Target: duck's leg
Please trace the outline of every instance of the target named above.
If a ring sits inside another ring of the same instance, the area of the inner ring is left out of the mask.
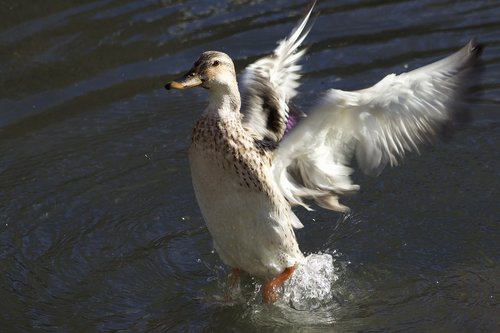
[[[270,304],[274,303],[277,299],[278,295],[277,291],[283,284],[286,280],[288,280],[297,267],[297,265],[294,265],[285,269],[284,271],[264,284],[262,292],[263,298],[263,302],[266,304]]]
[[[229,273],[227,281],[227,287],[225,291],[225,301],[227,302],[231,302],[231,301],[239,291],[239,284],[241,272],[241,269],[237,268],[232,268],[231,273]]]
[[[235,287],[239,282],[241,273],[241,269],[237,268],[233,268],[228,278],[229,280],[229,288],[231,289]]]

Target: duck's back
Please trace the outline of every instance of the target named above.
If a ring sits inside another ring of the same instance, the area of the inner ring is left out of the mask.
[[[300,224],[284,198],[277,190],[270,170],[272,154],[263,147],[257,146],[252,138],[241,125],[239,113],[222,117],[216,114],[204,113],[193,130],[192,142],[189,151],[189,158],[193,184],[198,202],[209,230],[214,240],[214,246],[224,262],[234,268],[239,268],[255,276],[268,277],[275,275],[294,264],[303,257],[296,242],[292,224]]]

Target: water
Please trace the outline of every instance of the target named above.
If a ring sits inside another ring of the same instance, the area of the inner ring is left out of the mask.
[[[300,282],[291,281],[282,300],[270,308],[259,303],[261,282],[245,275],[234,297],[227,299],[226,269],[215,254],[192,192],[186,154],[191,128],[207,101],[206,91],[165,92],[162,85],[186,70],[203,50],[216,49],[232,55],[239,70],[275,47],[277,41],[288,33],[308,5],[303,1],[107,1],[1,2],[0,7],[0,247],[0,326],[3,332],[73,332],[258,331],[337,332],[382,331],[443,332],[499,331],[500,323],[498,168],[500,85],[500,4],[496,1],[320,1],[315,25],[306,42],[310,49],[304,63],[301,93],[294,103],[307,109],[321,92],[330,87],[353,90],[371,85],[388,73],[409,70],[453,52],[474,36],[486,44],[483,81],[475,87],[477,98],[471,121],[455,132],[453,138],[409,157],[401,167],[386,170],[376,179],[354,174],[355,182],[361,185],[360,193],[343,201],[353,209],[349,216],[318,209],[312,212],[296,210],[306,227],[297,233],[301,247],[311,261]]]

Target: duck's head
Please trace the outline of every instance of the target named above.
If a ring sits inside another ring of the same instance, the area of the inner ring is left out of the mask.
[[[165,89],[185,89],[200,86],[204,88],[217,90],[227,88],[229,88],[236,83],[236,77],[234,65],[230,57],[225,53],[214,51],[206,51],[200,56],[193,66],[184,76],[165,85]]]

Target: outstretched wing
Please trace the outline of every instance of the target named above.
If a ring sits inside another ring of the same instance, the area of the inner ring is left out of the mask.
[[[482,46],[471,41],[462,49],[449,57],[407,73],[389,75],[370,88],[353,92],[330,89],[320,104],[284,139],[275,153],[274,166],[275,176],[286,197],[291,203],[305,205],[302,198],[314,198],[321,207],[345,212],[348,208],[339,204],[338,197],[346,192],[355,191],[360,187],[352,184],[349,176],[352,171],[348,166],[354,155],[359,167],[367,174],[378,175],[387,164],[394,166],[403,158],[406,152],[417,151],[419,146],[434,139],[442,126],[451,120],[463,97],[472,78],[474,64],[481,54]]]
[[[296,51],[311,29],[306,27],[314,5],[314,2],[307,14],[299,23],[288,37],[280,41],[273,54],[260,59],[246,68],[242,77],[242,111],[244,115],[243,124],[254,135],[257,140],[263,140],[278,143],[285,132],[289,114],[289,100],[296,95],[296,89],[300,84],[296,81],[300,78],[299,71],[302,67],[296,64],[304,54],[306,50]]]

